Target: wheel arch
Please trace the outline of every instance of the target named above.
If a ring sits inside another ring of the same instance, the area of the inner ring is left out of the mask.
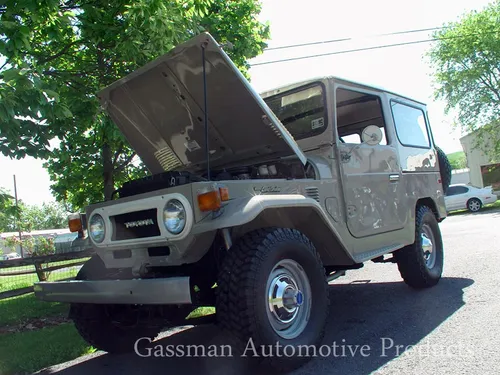
[[[193,225],[193,234],[196,234],[228,228],[231,232],[232,242],[236,241],[246,233],[257,229],[273,227],[292,228],[299,230],[311,240],[319,253],[324,265],[351,265],[356,263],[352,258],[345,244],[324,208],[314,199],[297,194],[271,195],[264,194],[232,200],[220,210],[219,215],[211,220],[204,220]]]
[[[350,265],[355,263],[349,254],[339,236],[324,219],[321,214],[311,207],[295,207],[285,206],[276,208],[268,208],[263,210],[252,220],[240,226],[233,228],[232,233],[234,239],[236,240],[244,234],[257,229],[269,227],[294,228],[301,232],[310,239],[316,248],[324,265]]]
[[[436,203],[433,199],[429,197],[424,197],[426,198],[421,198],[417,200],[416,205],[416,211],[419,207],[424,206],[426,206],[430,208],[438,221],[439,222],[443,220],[443,218],[440,218]]]

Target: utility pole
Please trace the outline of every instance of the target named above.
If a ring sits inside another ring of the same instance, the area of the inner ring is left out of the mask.
[[[14,218],[15,222],[14,222],[16,227],[17,226],[19,237],[20,243],[20,247],[21,257],[24,258],[22,243],[22,233],[20,227],[20,223],[17,219],[16,221],[16,215]],[[17,187],[16,178],[15,174],[13,175],[14,183],[15,202],[16,208],[16,214],[17,216],[17,212],[19,212],[18,202]]]

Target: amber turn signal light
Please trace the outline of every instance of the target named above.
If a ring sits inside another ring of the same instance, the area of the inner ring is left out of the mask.
[[[204,193],[198,195],[198,204],[200,211],[204,212],[209,211],[213,211],[218,210],[221,206],[221,199],[220,195],[219,190],[213,190],[215,191],[211,191]]]
[[[78,232],[82,230],[83,228],[82,222],[80,214],[73,214],[68,216],[68,226],[70,230],[70,232]]]

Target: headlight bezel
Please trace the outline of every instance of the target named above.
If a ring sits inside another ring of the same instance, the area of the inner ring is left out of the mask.
[[[168,233],[174,236],[178,236],[185,230],[187,225],[188,217],[187,211],[185,205],[179,199],[175,198],[171,198],[165,203],[162,214],[163,220],[162,220],[164,227]],[[181,216],[180,221],[182,224],[179,229],[172,230],[167,223],[167,216],[166,218],[167,209],[169,205],[175,205],[181,208],[178,215]]]
[[[98,213],[94,213],[91,217],[88,223],[88,233],[93,242],[100,244],[105,241],[107,229],[105,221],[103,216]],[[103,230],[102,231],[102,238],[98,239],[94,235],[92,230],[93,222],[96,218],[100,218],[100,220],[102,223]]]

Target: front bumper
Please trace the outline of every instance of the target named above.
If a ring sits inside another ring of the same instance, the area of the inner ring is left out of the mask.
[[[148,279],[118,280],[74,281],[46,282],[35,283],[34,288],[35,295],[39,300],[76,303],[107,304],[145,304],[149,305],[168,304],[189,304],[192,302],[190,288],[189,277],[174,277],[170,278]]]

